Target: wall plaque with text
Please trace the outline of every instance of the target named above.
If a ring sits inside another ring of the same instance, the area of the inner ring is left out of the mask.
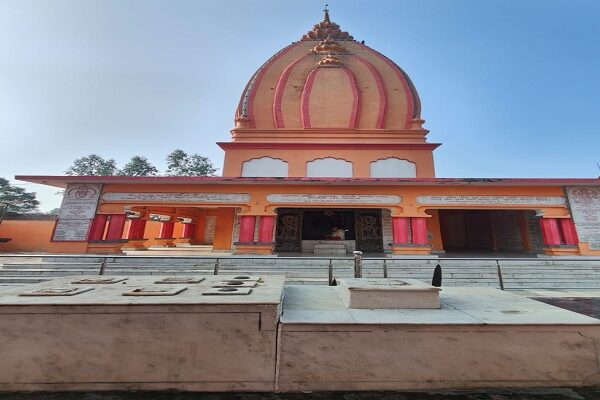
[[[251,200],[250,195],[241,193],[178,193],[174,192],[158,193],[140,192],[116,193],[104,193],[101,197],[103,201],[124,202],[144,202],[159,203],[170,202],[193,203],[245,203]]]
[[[482,195],[466,195],[462,196],[442,195],[423,195],[417,197],[417,201],[421,204],[428,204],[437,205],[441,204],[464,205],[474,204],[475,205],[491,204],[506,205],[529,205],[552,206],[558,206],[566,204],[564,197],[542,196],[498,196],[492,195],[488,196]]]
[[[274,203],[289,203],[312,204],[399,204],[402,200],[400,196],[394,195],[369,195],[347,194],[270,194],[266,196],[267,201]]]
[[[69,184],[65,190],[57,222],[52,237],[52,241],[86,241],[91,221],[95,215],[102,188],[102,184]]]
[[[600,186],[594,187],[568,187],[566,191],[569,202],[572,217],[575,224],[578,235],[581,242],[588,242],[590,250],[600,250]]]

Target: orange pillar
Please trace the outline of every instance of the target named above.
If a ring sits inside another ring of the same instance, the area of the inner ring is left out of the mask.
[[[230,250],[232,245],[232,238],[235,221],[235,208],[219,208],[216,213],[217,219],[215,234],[213,245],[213,250]]]

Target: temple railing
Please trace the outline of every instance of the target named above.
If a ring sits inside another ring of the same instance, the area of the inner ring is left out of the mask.
[[[76,275],[157,275],[210,274],[218,275],[245,274],[261,275],[268,274],[285,274],[290,284],[327,284],[338,278],[355,277],[358,269],[363,278],[411,278],[431,282],[436,265],[442,268],[442,286],[485,286],[503,289],[600,289],[600,258],[572,257],[537,258],[525,257],[521,258],[483,257],[479,258],[457,257],[363,257],[358,268],[353,257],[329,257],[217,256],[156,256],[97,255],[5,254],[0,253],[0,283],[28,278],[50,279],[57,276]]]

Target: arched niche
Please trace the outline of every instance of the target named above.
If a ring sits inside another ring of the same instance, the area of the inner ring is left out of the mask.
[[[318,159],[307,162],[307,177],[330,177],[349,178],[353,177],[353,166],[351,162],[342,159],[338,159],[331,157]]]
[[[283,160],[264,156],[264,157],[244,161],[242,164],[242,170],[241,177],[288,177],[288,163]]]
[[[415,163],[403,159],[393,158],[394,157],[377,160],[370,163],[370,177],[377,178],[412,178],[416,177],[416,167]]]

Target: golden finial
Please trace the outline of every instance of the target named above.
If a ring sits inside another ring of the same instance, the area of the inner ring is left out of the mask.
[[[330,22],[329,12],[328,5],[329,4],[325,4],[325,7],[323,11],[324,13],[323,22]]]

